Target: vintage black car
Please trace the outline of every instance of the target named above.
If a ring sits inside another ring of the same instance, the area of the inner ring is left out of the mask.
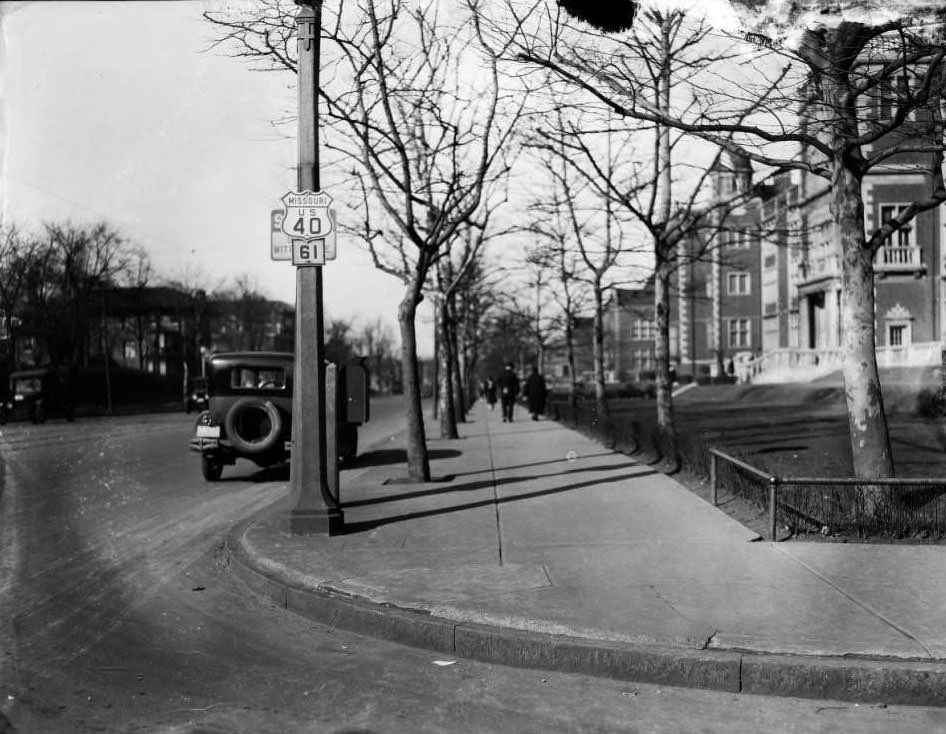
[[[74,410],[66,392],[64,375],[61,370],[51,367],[44,367],[10,372],[8,379],[8,392],[0,404],[0,423],[11,421],[31,421],[35,423],[43,423],[50,415],[61,415],[70,421],[74,419]]]
[[[237,458],[247,458],[263,468],[284,462],[289,458],[291,439],[294,354],[285,352],[231,352],[215,354],[210,358],[208,368],[208,387],[209,407],[198,416],[189,448],[200,454],[203,477],[210,482],[221,478],[223,466],[235,464]],[[340,369],[339,384],[347,387],[340,391],[337,427],[338,458],[352,459],[357,453],[357,426],[368,420],[367,375],[360,363],[353,363]]]

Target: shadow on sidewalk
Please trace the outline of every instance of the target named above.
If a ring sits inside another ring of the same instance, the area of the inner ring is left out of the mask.
[[[562,463],[572,461],[566,457],[561,458],[500,467],[494,467],[466,472],[458,472],[453,475],[459,477],[497,471],[503,471]],[[596,453],[579,455],[576,459],[583,459],[607,456],[613,456],[614,452],[608,451]],[[602,470],[607,467],[590,467],[588,471]],[[613,468],[621,468],[627,465],[617,465]]]
[[[520,435],[530,433],[545,433],[560,427],[550,421],[543,421],[538,425],[533,422],[524,420],[517,422],[524,426],[529,426],[528,429],[517,430],[514,428],[510,430],[501,432],[493,431],[488,431],[483,433],[469,434],[462,435],[462,438],[474,438],[488,436],[491,438],[499,438],[505,435]],[[549,424],[548,427],[541,427],[541,423]],[[518,423],[514,421],[512,425],[514,426]]]
[[[378,496],[373,498],[340,503],[347,508],[385,503],[418,498],[455,492],[468,492],[486,488],[532,481],[539,479],[566,476],[571,474],[600,471],[626,469],[640,464],[632,462],[618,465],[604,465],[570,470],[549,474],[508,477],[497,479],[487,479],[460,484],[454,486],[425,489],[393,495]],[[660,473],[652,470],[630,474],[620,478],[647,476]],[[615,481],[614,477],[601,481]],[[432,478],[432,482],[438,481]]]
[[[352,459],[341,464],[342,469],[374,467],[395,464],[407,464],[407,454],[406,449],[380,449],[361,454]],[[462,455],[462,451],[454,449],[428,449],[428,460],[434,460],[454,458]]]
[[[507,497],[499,497],[445,507],[441,507],[394,515],[388,517],[362,521],[346,522],[342,534],[352,534],[371,530],[384,525],[485,507],[494,506],[576,490],[658,474],[657,470],[631,473],[602,479],[596,479],[569,485],[519,494]],[[439,489],[424,490],[392,496],[341,503],[343,510],[358,507],[421,497],[452,491],[469,491],[509,484],[521,483],[556,475],[542,475],[529,477],[515,477],[490,481],[474,482],[457,486],[449,490]]]

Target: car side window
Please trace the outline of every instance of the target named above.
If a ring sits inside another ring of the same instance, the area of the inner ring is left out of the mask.
[[[231,389],[251,389],[256,387],[256,375],[254,369],[243,367],[234,367],[230,373],[231,377],[230,382]]]
[[[260,369],[258,376],[258,387],[264,389],[285,389],[285,374],[283,369]]]
[[[230,370],[230,388],[237,390],[261,389],[274,390],[284,390],[286,386],[285,370],[278,368],[265,368],[235,367]]]

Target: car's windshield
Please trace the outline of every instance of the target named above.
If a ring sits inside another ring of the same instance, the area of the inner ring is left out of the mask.
[[[13,392],[15,395],[28,396],[37,394],[42,391],[42,382],[40,377],[31,377],[29,378],[18,378],[13,381]]]

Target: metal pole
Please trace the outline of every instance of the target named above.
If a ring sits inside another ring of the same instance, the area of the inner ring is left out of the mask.
[[[776,510],[778,489],[779,481],[778,477],[773,476],[769,478],[769,532],[770,540],[775,542],[777,538],[776,531]]]
[[[308,265],[296,268],[295,350],[293,388],[292,445],[290,460],[290,533],[303,535],[335,533],[343,528],[343,515],[331,490],[327,474],[324,338],[322,299],[322,266]],[[298,155],[297,186],[300,191],[319,191],[318,131],[319,46],[322,0],[295,0],[300,7],[296,17],[298,52]]]
[[[718,500],[717,473],[718,460],[716,454],[711,452],[710,457],[710,471],[711,493],[711,498],[713,506],[718,506]]]

